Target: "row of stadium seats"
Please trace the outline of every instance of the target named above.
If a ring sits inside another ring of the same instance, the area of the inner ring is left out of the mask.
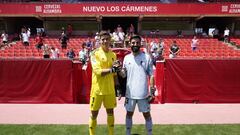
[[[240,58],[240,50],[235,50],[234,48],[230,47],[224,43],[215,39],[210,38],[204,39],[206,38],[200,39],[199,38],[199,43],[198,48],[196,51],[192,51],[191,48],[191,38],[177,38],[179,39],[173,38],[165,38],[164,41],[165,41],[164,56],[165,58],[168,57],[169,53],[169,51],[168,51],[174,39],[176,41],[181,50],[178,57],[185,58]],[[150,40],[158,40],[156,39],[147,39]]]
[[[240,39],[238,38],[231,38],[231,42],[235,44],[236,47],[240,48]]]
[[[170,38],[164,38],[165,45],[164,48],[164,57],[167,58],[169,54],[169,50],[171,43],[172,45],[173,40],[177,40],[176,41],[179,46],[181,50],[179,54],[179,57],[188,58],[240,58],[240,50],[235,50],[235,49],[216,39],[208,38],[199,39],[199,45],[197,50],[196,51],[192,51],[190,46],[191,42],[191,38],[174,38],[168,37]],[[22,41],[18,41],[14,46],[7,48],[4,50],[0,50],[0,57],[3,58],[17,58],[28,57],[41,58],[42,56],[42,52],[41,50],[39,51],[36,49],[34,39],[30,39],[30,46],[24,47],[21,42]],[[75,51],[76,55],[81,49],[81,45],[85,40],[86,42],[87,38],[83,38],[76,37],[72,38],[71,38],[68,44],[68,49],[71,48]],[[59,43],[58,38],[46,38],[45,40],[44,38],[44,43],[49,45],[50,46],[57,48],[60,50],[60,58],[66,58],[67,49],[62,50]],[[153,40],[159,40],[156,38],[147,38],[148,44]]]

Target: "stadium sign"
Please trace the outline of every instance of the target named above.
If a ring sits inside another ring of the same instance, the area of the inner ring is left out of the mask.
[[[47,16],[51,15],[64,16],[72,15],[79,16],[89,16],[104,15],[108,16],[115,15],[113,16],[124,15],[135,15],[158,16],[205,16],[203,15],[212,16],[235,16],[240,14],[240,4],[231,3],[219,4],[221,3],[211,4],[164,4],[158,3],[160,4],[152,3],[89,3],[67,4],[46,4],[42,3],[38,4],[13,4],[0,4],[0,16],[32,16],[36,15],[41,16]]]
[[[229,13],[240,13],[240,4],[231,4],[229,9]]]
[[[145,12],[143,13],[148,12],[157,12],[157,6],[132,6],[126,5],[128,6],[84,6],[82,9],[82,11],[86,13],[87,11],[88,13],[95,12],[111,12],[109,13],[118,12],[122,13],[127,12]]]

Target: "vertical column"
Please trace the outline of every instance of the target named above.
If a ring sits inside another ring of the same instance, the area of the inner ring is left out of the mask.
[[[142,25],[143,15],[139,15],[138,20],[138,28],[137,33],[142,34]]]
[[[98,30],[99,32],[102,28],[102,15],[97,15],[96,18],[98,25]]]
[[[164,61],[157,61],[156,63],[155,78],[155,83],[157,91],[158,92],[154,94],[156,94],[156,98],[155,102],[162,103],[166,102],[164,100]]]

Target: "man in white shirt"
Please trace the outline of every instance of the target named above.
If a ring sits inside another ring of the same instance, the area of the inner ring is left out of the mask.
[[[23,31],[22,34],[22,41],[24,46],[29,46],[29,37],[27,33],[25,32],[27,31]]]
[[[2,43],[5,44],[7,44],[8,40],[8,33],[7,35],[5,31],[4,30],[1,36],[2,38]]]
[[[120,39],[120,41],[124,41],[125,37],[125,33],[122,31],[118,33],[118,35]]]
[[[154,53],[155,51],[156,49],[157,51],[158,46],[157,42],[155,40],[151,40],[153,41],[150,43],[151,48],[151,52]]]
[[[88,56],[89,58],[88,54],[88,50],[86,46],[86,43],[82,43],[82,47],[80,51],[79,52],[79,58],[82,63],[82,65],[86,65],[85,64],[88,60]]]
[[[31,35],[31,30],[32,29],[28,28],[27,33],[28,37],[32,36]]]
[[[196,50],[199,43],[199,42],[196,36],[194,36],[192,40],[191,45],[192,51],[195,51]]]
[[[60,53],[58,49],[53,47],[51,49],[51,58],[54,59],[58,59],[59,57],[59,53]]]
[[[219,38],[219,32],[218,28],[215,28],[212,32],[213,38]]]
[[[114,42],[119,42],[120,40],[119,35],[118,37],[118,32],[115,30],[117,29],[115,29],[112,35],[112,38]]]
[[[97,32],[95,37],[94,40],[95,38],[95,42],[94,49],[101,47],[100,46],[100,37],[98,32]]]
[[[50,48],[47,44],[44,44],[44,46],[42,46],[43,54],[43,58],[50,58],[51,49]]]
[[[152,42],[150,44],[151,49],[150,50],[151,52],[154,65],[155,65],[157,57],[158,57],[158,43],[154,40],[152,40]]]
[[[224,31],[224,42],[226,43],[230,42],[229,41],[230,30],[226,27]]]
[[[121,71],[120,70],[119,75],[123,77],[127,77],[125,107],[127,112],[126,117],[126,135],[131,135],[132,121],[132,117],[134,113],[135,107],[137,105],[140,112],[142,112],[145,119],[145,124],[147,132],[148,135],[152,135],[152,120],[150,112],[150,103],[154,98],[155,87],[154,87],[153,64],[151,58],[147,53],[143,53],[140,49],[141,45],[141,37],[137,35],[135,35],[130,38],[130,44],[132,52],[132,53],[125,56],[123,63],[123,67]],[[150,93],[148,90],[148,77],[150,80]]]

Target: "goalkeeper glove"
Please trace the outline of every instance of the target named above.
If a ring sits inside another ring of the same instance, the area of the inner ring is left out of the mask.
[[[114,62],[112,68],[111,67],[111,72],[116,73],[114,72],[119,72],[121,69],[121,62],[117,60],[117,61]]]

